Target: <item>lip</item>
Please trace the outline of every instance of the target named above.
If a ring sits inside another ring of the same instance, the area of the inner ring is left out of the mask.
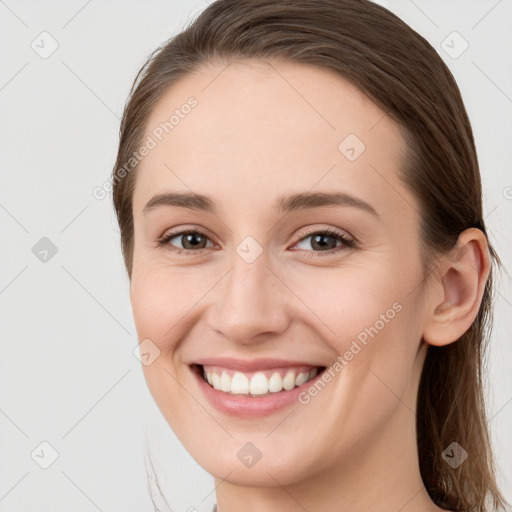
[[[246,360],[237,358],[217,357],[210,357],[208,358],[204,358],[194,361],[193,363],[204,366],[219,366],[224,368],[247,373],[262,370],[269,370],[275,368],[311,366],[312,368],[317,367],[321,367],[325,366],[321,364],[315,365],[310,362],[285,360],[269,358]]]
[[[266,416],[298,403],[298,395],[315,383],[315,381],[322,377],[325,367],[314,378],[291,390],[277,392],[272,395],[261,397],[254,397],[239,395],[234,395],[215,389],[202,379],[202,366],[198,363],[188,365],[201,391],[213,407],[220,412],[228,415],[243,418],[257,418]],[[216,358],[207,361],[215,361],[215,364],[221,366],[219,363],[220,359]],[[298,364],[288,362],[288,366],[297,366]],[[283,361],[279,361],[279,367],[283,367]],[[232,369],[240,369],[240,365],[238,367]],[[262,369],[259,365],[257,369]],[[248,366],[254,367],[254,364]]]

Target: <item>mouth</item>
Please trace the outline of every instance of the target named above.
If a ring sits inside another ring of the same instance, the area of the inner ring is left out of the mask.
[[[262,398],[282,394],[300,387],[304,386],[310,381],[318,377],[326,370],[327,366],[302,366],[275,368],[248,372],[235,370],[218,366],[193,363],[189,366],[195,374],[212,389],[222,392],[228,395],[255,398]]]

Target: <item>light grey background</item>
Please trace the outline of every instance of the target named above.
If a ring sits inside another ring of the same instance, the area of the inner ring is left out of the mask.
[[[0,169],[2,180],[0,191],[0,312],[0,511],[153,511],[146,487],[144,458],[146,438],[164,490],[174,510],[210,511],[215,499],[213,479],[191,459],[162,418],[146,388],[140,363],[133,354],[137,342],[119,244],[119,234],[109,196],[101,201],[92,196],[93,189],[108,180],[117,150],[119,120],[132,80],[148,54],[206,6],[205,0],[111,1],[90,0],[51,2],[0,0]],[[428,39],[449,65],[461,89],[474,129],[484,184],[486,217],[493,242],[509,272],[512,260],[512,1],[387,0],[381,2]],[[512,298],[510,277],[504,273],[499,284],[490,359],[488,405],[498,466],[498,479],[508,500],[512,502]],[[44,253],[41,238],[47,237],[57,249],[56,255]],[[47,470],[40,466],[51,462],[52,449],[40,443],[48,442],[59,456]],[[59,44],[55,52],[45,59],[40,54],[51,49],[52,39]],[[455,59],[466,40],[470,47]]]

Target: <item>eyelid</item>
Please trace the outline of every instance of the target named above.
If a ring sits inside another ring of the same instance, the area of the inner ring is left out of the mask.
[[[343,232],[337,228],[325,227],[326,228],[306,229],[299,231],[299,237],[292,247],[296,246],[305,239],[318,234],[322,235],[326,235],[340,242],[340,246],[336,246],[335,248],[322,251],[318,251],[305,249],[291,249],[294,251],[301,251],[309,255],[313,254],[317,257],[325,257],[334,255],[337,256],[348,249],[354,249],[358,247],[358,244],[354,238],[345,232]]]
[[[207,230],[203,228],[193,227],[185,227],[183,228],[164,232],[162,236],[158,237],[156,241],[159,245],[166,245],[169,240],[175,237],[193,233],[198,234],[206,238],[213,243],[218,245],[213,236]],[[172,248],[178,251],[187,251],[190,249]],[[193,252],[199,252],[204,249],[199,249]]]
[[[298,233],[298,237],[292,245],[292,248],[304,239],[317,234],[325,234],[339,240],[343,245],[330,250],[320,251],[306,250],[306,252],[315,253],[319,255],[333,251],[338,252],[343,249],[356,247],[358,242],[350,235],[338,228],[326,227],[319,227],[315,228],[302,228]],[[169,240],[176,237],[193,233],[204,237],[213,243],[219,245],[211,235],[204,228],[191,227],[187,228],[185,227],[174,231],[167,231],[160,237],[157,240],[158,245],[162,247],[168,245]],[[179,253],[187,251],[201,254],[207,247],[194,250],[176,247],[169,245],[168,250],[172,252]],[[298,249],[303,251],[305,249]]]
[[[319,233],[327,233],[330,235],[338,237],[349,241],[355,245],[358,241],[356,239],[345,231],[338,228],[327,226],[328,227],[306,228],[302,228],[298,233],[298,238],[295,244],[302,240],[304,238]]]

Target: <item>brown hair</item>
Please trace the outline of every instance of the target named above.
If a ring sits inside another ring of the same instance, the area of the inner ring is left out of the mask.
[[[141,145],[148,118],[155,104],[169,87],[200,66],[215,62],[228,64],[237,59],[270,59],[314,65],[334,71],[358,87],[399,124],[407,141],[407,155],[400,176],[418,199],[421,209],[421,233],[426,279],[434,267],[436,254],[443,254],[454,248],[459,234],[467,228],[474,227],[487,234],[483,219],[481,182],[472,129],[456,82],[444,62],[428,42],[390,11],[366,0],[216,0],[182,31],[154,51],[135,78],[121,123],[119,148],[113,174],[113,199],[120,228],[123,255],[130,280],[133,258],[134,236],[132,201],[137,167],[120,180],[116,172]],[[504,507],[506,503],[497,486],[483,395],[484,359],[492,316],[493,268],[501,262],[489,243],[492,266],[478,314],[470,329],[456,342],[443,347],[429,346],[419,386],[416,424],[421,477],[431,498],[439,507],[460,511],[483,512]],[[455,469],[443,460],[442,453],[454,440],[468,452],[468,459]]]

